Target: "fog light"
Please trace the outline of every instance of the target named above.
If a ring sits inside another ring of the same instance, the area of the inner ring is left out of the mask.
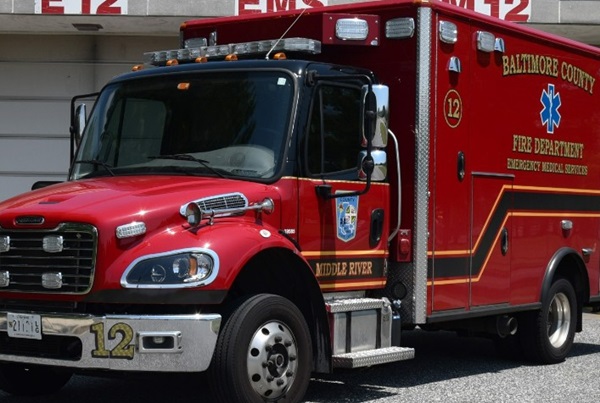
[[[138,333],[138,346],[140,353],[181,353],[183,350],[181,343],[182,339],[182,335],[180,331],[152,332],[145,332],[143,331]]]

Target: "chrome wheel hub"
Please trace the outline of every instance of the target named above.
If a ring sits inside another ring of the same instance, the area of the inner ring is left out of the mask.
[[[550,342],[553,347],[558,348],[562,347],[568,338],[572,315],[568,298],[564,293],[558,293],[553,298],[550,304],[548,315],[547,329],[548,331],[547,335]]]
[[[252,338],[248,349],[247,360],[247,368],[250,384],[257,393],[270,400],[275,400],[286,394],[294,381],[297,365],[297,346],[291,330],[281,322],[273,321],[265,324],[256,331]]]

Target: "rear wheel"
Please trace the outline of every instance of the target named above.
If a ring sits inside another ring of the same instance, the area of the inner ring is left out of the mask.
[[[59,390],[68,383],[72,376],[71,372],[61,370],[51,367],[6,363],[0,364],[0,389],[10,394],[25,396],[37,396],[50,394]]]
[[[223,402],[245,401],[250,402],[297,402],[301,400],[309,383],[312,364],[312,354],[310,334],[302,313],[288,300],[279,296],[263,294],[250,297],[234,308],[221,330],[210,369],[211,383],[218,401]]]
[[[525,321],[522,336],[522,342],[528,358],[541,363],[550,364],[561,362],[565,359],[573,344],[576,326],[577,314],[577,302],[575,292],[571,283],[564,278],[560,278],[552,284],[545,299],[542,303],[542,309],[531,314]]]

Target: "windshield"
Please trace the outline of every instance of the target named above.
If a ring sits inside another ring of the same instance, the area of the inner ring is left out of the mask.
[[[72,169],[71,179],[103,175],[160,174],[186,174],[258,179],[268,179],[278,172],[288,131],[294,90],[291,76],[279,71],[191,73],[144,78],[114,84],[103,91],[89,120]]]

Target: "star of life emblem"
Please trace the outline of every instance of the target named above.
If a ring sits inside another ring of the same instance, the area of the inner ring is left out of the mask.
[[[356,234],[358,207],[359,196],[348,196],[346,197],[341,197],[337,199],[337,209],[336,213],[337,217],[337,236],[341,241],[347,242],[355,238]]]
[[[547,133],[552,134],[554,133],[554,128],[559,127],[561,119],[561,115],[558,110],[561,105],[561,100],[560,93],[555,92],[555,86],[552,84],[548,84],[548,90],[543,89],[540,101],[543,106],[540,116],[542,124],[546,125]]]

